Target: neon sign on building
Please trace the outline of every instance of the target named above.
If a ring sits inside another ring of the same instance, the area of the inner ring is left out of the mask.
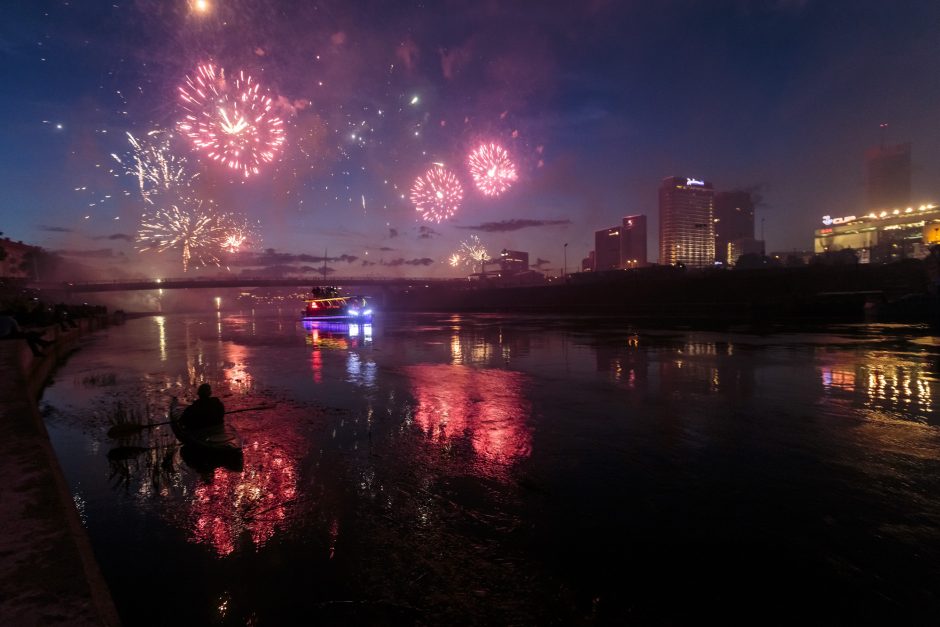
[[[832,225],[836,225],[846,223],[853,221],[857,219],[855,215],[842,217],[834,218],[828,215],[822,217],[822,223],[827,226]]]
[[[687,178],[686,186],[704,186],[704,181],[693,178]]]
[[[849,216],[834,218],[828,215],[822,217],[822,222],[825,226],[844,224],[855,220],[864,219],[879,219],[890,218],[901,215],[937,209],[939,205],[933,204],[924,204],[916,208],[910,207],[904,209],[884,210],[877,213],[873,212],[863,216],[859,217],[853,215]]]

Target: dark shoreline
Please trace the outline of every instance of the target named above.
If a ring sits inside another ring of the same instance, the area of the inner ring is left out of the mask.
[[[0,466],[4,479],[0,495],[0,523],[6,532],[2,548],[4,556],[0,571],[0,613],[9,624],[120,625],[120,620],[107,585],[100,571],[88,535],[83,525],[38,409],[38,400],[46,383],[61,361],[69,355],[79,337],[106,327],[109,320],[103,316],[78,320],[77,327],[63,332],[57,325],[45,330],[56,338],[43,357],[32,356],[24,340],[0,341],[0,356],[6,376],[0,394]]]
[[[404,312],[433,311],[460,313],[506,313],[617,316],[640,325],[652,323],[710,327],[747,324],[797,327],[858,322],[933,324],[938,318],[938,298],[932,291],[927,264],[914,259],[883,266],[818,266],[748,270],[689,272],[668,267],[571,275],[566,281],[518,287],[495,279],[459,289],[448,286],[417,286],[385,295],[384,310]]]

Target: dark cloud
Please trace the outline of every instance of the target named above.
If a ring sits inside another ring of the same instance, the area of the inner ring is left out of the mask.
[[[530,268],[541,269],[545,267],[550,265],[550,260],[546,260],[541,258],[537,258],[536,263],[530,264]]]
[[[333,257],[304,254],[280,253],[270,248],[261,253],[238,253],[229,261],[228,266],[247,267],[286,265],[294,263],[345,263],[350,264],[358,260],[357,256],[345,254]]]
[[[419,235],[418,236],[419,239],[429,239],[436,235],[440,235],[440,233],[436,231],[432,228],[425,225],[420,225],[418,231]]]
[[[388,252],[389,251],[393,251],[397,249],[395,249],[390,247],[386,247],[384,246],[379,248],[380,251]]]
[[[280,277],[295,276],[299,274],[310,274],[329,275],[336,272],[335,268],[327,266],[320,266],[316,267],[310,266],[297,266],[280,264],[270,265],[270,266],[246,268],[241,271],[240,275],[244,277]]]
[[[397,229],[393,228],[389,228],[389,239],[398,237],[399,233]]]
[[[362,260],[361,265],[364,267],[368,267],[378,265],[377,262],[373,262],[368,260]]]
[[[512,219],[496,222],[486,222],[479,225],[471,226],[458,226],[457,228],[470,230],[474,230],[488,232],[502,232],[513,231],[525,228],[547,226],[567,225],[572,223],[570,219],[548,220],[520,219]]]
[[[96,236],[91,239],[98,240],[122,240],[130,242],[134,241],[134,237],[130,235],[120,233],[104,236]]]
[[[397,267],[405,265],[414,266],[428,266],[434,263],[433,259],[428,258],[416,258],[407,260],[403,258],[399,258],[389,261],[380,261],[381,265],[392,267]]]
[[[728,191],[737,192],[742,192],[750,194],[753,203],[755,208],[770,208],[765,201],[765,193],[769,191],[769,185],[766,183],[758,183],[753,185],[741,186]]]
[[[70,228],[54,226],[46,225],[39,225],[37,230],[48,232],[53,232],[70,233],[75,231]]]
[[[111,258],[117,256],[124,256],[123,253],[115,253],[114,249],[106,248],[105,249],[85,250],[60,250],[55,252],[64,257],[100,258]]]

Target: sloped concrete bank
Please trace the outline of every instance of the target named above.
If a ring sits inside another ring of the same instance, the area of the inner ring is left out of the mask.
[[[21,626],[72,625],[117,626],[120,622],[109,591],[101,573],[38,410],[37,400],[44,384],[60,359],[70,351],[80,336],[106,326],[107,318],[80,318],[77,328],[64,331],[57,326],[46,329],[45,339],[55,338],[55,344],[46,348],[44,357],[34,357],[24,340],[0,340],[0,455],[0,617],[0,624]]]

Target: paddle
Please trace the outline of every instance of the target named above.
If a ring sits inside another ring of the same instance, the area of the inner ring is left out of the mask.
[[[146,429],[159,426],[171,424],[172,420],[163,422],[142,424],[130,423],[118,424],[111,427],[107,432],[107,436],[113,438],[127,437],[138,433]],[[226,415],[249,411],[272,409],[276,406],[271,405],[269,406],[259,406],[239,409],[225,412]]]

